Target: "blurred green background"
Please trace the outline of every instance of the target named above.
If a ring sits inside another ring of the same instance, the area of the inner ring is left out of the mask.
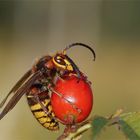
[[[92,56],[90,52],[84,48],[77,47],[69,50],[68,55],[73,59],[83,72],[87,74],[91,82],[92,80],[92,86],[94,93],[94,107],[91,115],[97,114],[106,116],[110,115],[120,108],[124,109],[126,112],[131,111],[136,111],[140,110],[140,40],[140,0],[79,0],[43,0],[26,1],[22,0],[12,1],[1,1],[0,2],[0,94],[0,102],[12,87],[20,78],[33,64],[35,59],[40,57],[45,54],[53,54],[58,51],[63,49],[67,45],[74,42],[82,42],[92,46],[96,52],[97,58],[95,62],[92,61]],[[33,117],[26,102],[26,98],[24,96],[13,110],[9,113],[0,122],[0,140],[45,140],[50,139],[55,140],[62,131],[56,132],[50,132],[42,127]],[[99,136],[99,140],[124,140],[126,139],[121,132],[117,131],[115,127],[111,127],[102,132],[102,136]],[[89,131],[84,134],[83,140],[90,140],[91,133]]]

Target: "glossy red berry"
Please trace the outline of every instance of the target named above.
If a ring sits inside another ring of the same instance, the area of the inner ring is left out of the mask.
[[[92,91],[90,85],[86,80],[80,79],[73,75],[71,76],[67,76],[63,77],[63,80],[61,79],[58,80],[53,90],[60,94],[62,95],[60,97],[57,93],[52,93],[51,102],[53,111],[58,119],[64,124],[80,123],[81,122],[85,120],[89,115],[92,109],[93,101],[93,96]]]

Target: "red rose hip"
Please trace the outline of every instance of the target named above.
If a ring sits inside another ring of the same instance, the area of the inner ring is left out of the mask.
[[[66,76],[62,78],[65,80],[59,79],[56,83],[56,84],[54,88],[54,93],[52,93],[51,102],[53,111],[58,119],[64,124],[68,124],[79,123],[85,120],[89,115],[92,109],[93,101],[93,96],[92,91],[90,85],[86,80],[80,79],[73,75],[69,76]],[[62,95],[60,96],[55,93],[56,92]]]

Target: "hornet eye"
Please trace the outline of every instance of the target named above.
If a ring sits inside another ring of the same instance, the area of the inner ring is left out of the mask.
[[[64,60],[64,59],[59,56],[57,56],[55,60],[56,62],[62,65],[66,65],[66,64]]]

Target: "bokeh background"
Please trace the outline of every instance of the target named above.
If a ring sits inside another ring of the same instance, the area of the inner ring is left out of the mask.
[[[96,52],[97,58],[95,62],[92,61],[92,54],[84,48],[77,47],[68,51],[68,55],[72,58],[84,73],[88,75],[90,81],[92,81],[92,86],[94,93],[94,107],[91,116],[96,114],[97,115],[109,116],[118,109],[122,108],[126,112],[140,110],[140,14],[140,0],[56,0],[43,0],[25,1],[21,0],[13,1],[5,1],[1,0],[0,3],[0,101],[4,98],[7,93],[20,78],[33,64],[35,59],[47,54],[53,54],[58,51],[62,50],[66,46],[74,42],[82,42],[91,46]],[[0,140],[39,140],[50,139],[55,140],[62,131],[56,132],[50,132],[42,127],[33,117],[26,102],[26,98],[24,96],[12,111],[5,116],[0,122]],[[98,136],[100,140],[124,140],[127,138],[118,131],[116,127],[111,127],[102,132],[102,136]],[[83,140],[90,140],[91,132],[89,131],[84,134]]]

